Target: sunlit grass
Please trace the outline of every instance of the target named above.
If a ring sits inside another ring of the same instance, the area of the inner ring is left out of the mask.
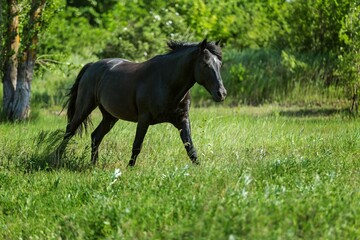
[[[130,155],[136,124],[120,121],[105,138],[100,148],[99,164],[94,168],[85,164],[90,161],[90,134],[74,138],[68,149],[68,159],[74,161],[59,169],[48,171],[27,168],[29,159],[43,161],[47,140],[42,145],[37,142],[40,132],[52,132],[65,127],[65,116],[57,116],[57,111],[39,111],[39,117],[31,122],[20,124],[1,123],[0,128],[0,236],[5,239],[31,238],[50,239],[58,238],[77,239],[105,238],[110,239],[272,239],[316,238],[329,239],[353,239],[359,236],[360,193],[358,187],[360,183],[360,133],[358,120],[350,118],[340,111],[312,111],[295,108],[288,109],[275,106],[258,108],[246,107],[227,108],[219,107],[192,109],[191,114],[193,139],[201,161],[200,166],[193,166],[187,156],[177,130],[168,123],[150,127],[145,139],[142,151],[134,168],[126,168]],[[94,126],[101,120],[98,112],[93,117]]]

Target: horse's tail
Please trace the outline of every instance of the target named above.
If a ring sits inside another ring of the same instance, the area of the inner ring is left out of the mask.
[[[85,72],[93,63],[87,63],[81,70],[78,75],[76,79],[67,96],[68,96],[68,100],[66,102],[63,108],[67,107],[67,120],[68,124],[71,122],[75,114],[76,108],[76,100],[77,98],[80,81]],[[81,133],[83,128],[86,130],[89,122],[90,122],[90,118],[88,116],[80,125],[78,129]]]

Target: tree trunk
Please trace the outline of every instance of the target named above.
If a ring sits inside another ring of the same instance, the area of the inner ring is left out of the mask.
[[[19,30],[18,31],[19,24],[17,4],[16,0],[8,0],[8,7],[7,12],[9,17],[8,21],[7,35],[7,39],[5,39],[5,46],[2,53],[4,61],[3,68],[3,111],[7,118],[11,118],[13,110],[13,103],[17,82],[17,69],[18,65],[17,56],[20,43]]]
[[[15,52],[12,44],[11,49],[7,52],[12,54],[11,57],[7,56],[10,64],[5,64],[10,67],[4,69],[4,111],[9,119],[13,121],[20,120],[24,120],[28,118],[30,114],[31,81],[33,77],[36,55],[36,47],[38,40],[38,34],[41,26],[40,21],[41,14],[47,0],[32,0],[32,4],[30,12],[30,16],[28,21],[25,25],[23,31],[23,39],[21,43],[23,46],[23,52],[19,55],[17,52],[19,43],[18,30],[17,33],[17,48]],[[16,7],[16,0],[8,0],[9,8],[12,9],[12,6]],[[8,29],[12,30],[15,28],[10,24]],[[17,22],[16,31],[18,26],[18,20]],[[17,20],[17,12],[15,15]],[[21,56],[20,60],[16,60]]]
[[[5,34],[4,33],[5,30],[4,29],[6,25],[4,24],[3,13],[5,11],[5,7],[3,3],[3,0],[0,0],[0,74],[2,73],[3,65],[3,63],[4,59],[3,59],[5,51],[5,46],[3,44]]]
[[[354,84],[354,90],[352,98],[352,102],[350,112],[354,114],[355,115],[357,115],[359,111],[359,106],[358,91],[357,84]]]
[[[27,119],[30,115],[30,108],[31,86],[31,82],[33,74],[34,68],[34,62],[30,60],[26,59],[25,61],[21,60],[19,64],[18,71],[16,89],[13,100],[12,105],[12,114],[10,118],[13,120],[23,120]]]

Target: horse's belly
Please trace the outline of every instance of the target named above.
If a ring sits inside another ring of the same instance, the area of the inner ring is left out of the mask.
[[[128,121],[137,122],[138,118],[137,108],[134,96],[130,90],[126,91],[120,88],[114,88],[101,91],[99,98],[99,104],[109,113],[116,118]]]
[[[126,102],[110,103],[106,101],[102,101],[101,105],[104,109],[105,110],[113,116],[119,119],[125,120],[128,121],[137,122],[138,119],[137,112],[136,112],[134,107],[130,105]]]

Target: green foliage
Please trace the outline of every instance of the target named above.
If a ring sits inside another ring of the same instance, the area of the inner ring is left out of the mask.
[[[342,49],[342,53],[338,56],[339,58],[338,72],[337,73],[343,85],[347,86],[349,93],[348,95],[352,97],[352,101],[351,112],[358,113],[359,98],[360,78],[360,5],[356,3],[352,4],[350,12],[344,20],[342,28],[340,34],[340,38],[345,45]]]
[[[67,7],[66,9],[62,9],[53,20],[49,26],[48,30],[42,33],[41,36],[39,50],[39,56],[44,54],[52,56],[56,60],[61,61],[68,58],[72,54],[77,54],[88,57],[95,53],[104,47],[105,43],[109,34],[105,29],[97,28],[90,25],[87,19],[81,16],[81,11],[75,8]]]
[[[118,1],[116,0],[97,1],[95,0],[67,0],[67,6],[78,9],[81,13],[81,17],[85,18],[92,26],[100,27],[103,26],[104,19],[103,15],[111,11]]]
[[[18,7],[19,11],[19,23],[20,27],[19,31],[20,35],[20,45],[19,54],[21,55],[24,49],[29,46],[32,48],[36,48],[38,46],[34,46],[33,40],[35,35],[45,31],[53,18],[58,12],[65,4],[65,0],[56,0],[44,3],[44,6],[38,14],[40,14],[38,18],[37,17],[35,21],[30,17],[36,15],[35,12],[38,8],[41,3],[41,0],[33,1],[25,0],[23,1],[19,1]]]
[[[286,41],[291,49],[297,52],[312,52],[316,54],[323,54],[327,52],[337,54],[341,46],[343,46],[338,36],[342,26],[342,20],[348,13],[351,1],[321,0],[298,0],[294,1],[289,1],[288,6],[289,12],[286,18],[289,26],[289,31],[286,37]]]
[[[297,239],[353,239],[360,235],[358,217],[360,212],[358,187],[360,183],[359,140],[360,134],[357,121],[329,109],[330,116],[326,114],[326,109],[318,108],[318,113],[310,109],[284,108],[269,106],[261,108],[250,107],[193,109],[191,113],[194,141],[201,157],[201,166],[192,166],[181,143],[177,129],[169,124],[158,125],[150,128],[136,167],[132,169],[126,168],[131,152],[131,145],[136,125],[120,121],[105,138],[100,149],[100,163],[94,168],[86,168],[82,171],[74,171],[72,166],[55,171],[36,171],[25,173],[21,170],[32,160],[41,160],[43,145],[35,145],[41,130],[52,131],[66,126],[65,118],[42,110],[40,119],[29,124],[0,124],[0,132],[4,133],[0,139],[0,236],[4,239],[49,239],[198,239]],[[82,166],[81,155],[89,155],[90,136],[82,139],[76,137],[74,145],[78,151],[73,154],[73,160],[79,159],[78,166]],[[99,122],[101,117],[95,113],[94,121]]]
[[[184,20],[174,8],[170,4],[161,8],[153,9],[152,7],[155,2],[143,3],[139,2],[140,6],[143,5],[143,8],[136,9],[133,5],[138,5],[130,0],[117,5],[112,15],[108,16],[108,25],[112,35],[103,51],[98,54],[101,58],[112,57],[120,57],[138,61],[147,59],[153,56],[167,51],[166,48],[166,41],[170,39],[176,40],[190,38],[186,35],[187,29]]]
[[[34,12],[42,1],[36,1],[23,0],[19,1],[15,1],[17,5],[16,6],[19,23],[20,45],[19,54],[18,58],[21,59],[24,50],[28,47],[32,49],[37,49],[37,38],[33,37],[44,32],[50,24],[52,19],[58,14],[65,5],[65,0],[59,0],[47,1],[41,9],[42,10],[36,14],[41,14],[35,20],[30,17],[35,15]],[[8,7],[8,2],[1,0],[0,21],[0,45],[1,49],[0,54],[0,77],[3,72],[3,64],[5,61],[5,59],[10,55],[5,53],[6,46],[5,45],[9,38],[7,30],[9,22],[10,17],[7,11]],[[42,47],[40,44],[40,48]]]
[[[6,3],[5,5],[5,0],[0,0],[0,69],[2,69],[3,68],[5,52],[5,42],[6,28],[4,15],[6,15],[7,7]],[[0,71],[0,77],[2,80],[2,71]]]
[[[327,56],[307,54],[300,54],[294,55],[284,51],[280,51],[269,49],[248,49],[243,51],[227,50],[224,53],[224,63],[222,73],[225,86],[227,87],[230,98],[230,102],[252,104],[262,104],[268,102],[277,102],[284,103],[288,101],[294,101],[300,104],[304,100],[304,96],[309,96],[313,95],[313,100],[307,99],[314,104],[324,104],[338,101],[339,94],[330,93],[330,88],[327,88],[327,83],[334,87],[336,86],[330,82],[334,79],[332,68],[335,64],[329,61]],[[338,93],[342,92],[342,88],[338,87]],[[317,91],[318,96],[312,94]]]
[[[99,56],[104,57],[120,55],[135,60],[144,60],[148,56],[153,56],[159,54],[159,50],[164,49],[164,42],[169,39],[178,40],[199,40],[207,37],[216,40],[220,40],[224,43],[239,48],[256,48],[269,46],[276,38],[276,34],[283,31],[282,26],[285,20],[280,17],[280,12],[285,9],[280,1],[269,1],[269,3],[249,1],[241,3],[235,1],[227,2],[216,0],[205,2],[202,0],[191,1],[187,0],[178,1],[175,3],[160,1],[131,1],[121,2],[116,5],[113,11],[105,15],[105,19],[106,25],[109,31],[113,32],[113,36],[109,41],[105,49]]]

